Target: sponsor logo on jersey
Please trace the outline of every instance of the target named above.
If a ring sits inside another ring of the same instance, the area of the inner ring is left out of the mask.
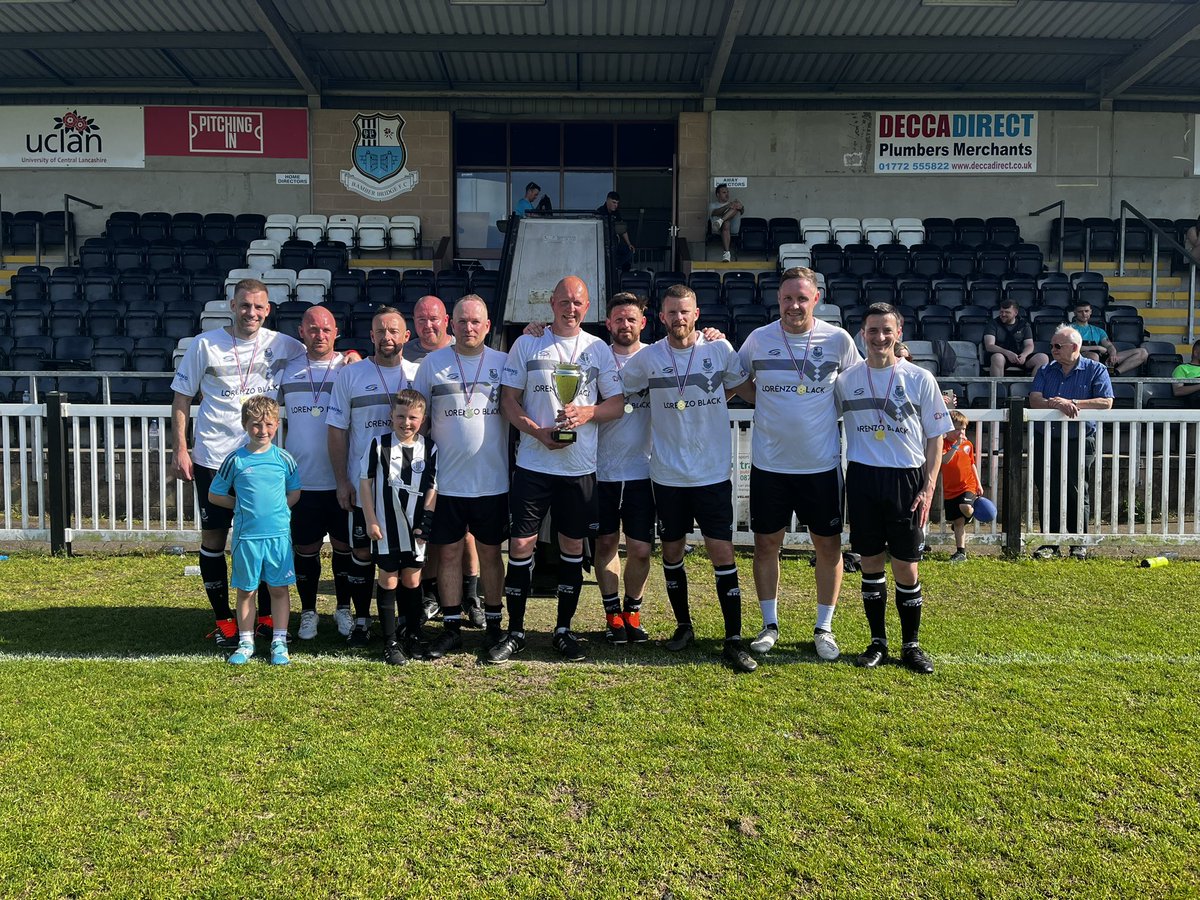
[[[495,368],[489,368],[489,377],[492,382],[498,381],[499,377],[498,370]]]
[[[713,364],[711,358],[705,357],[703,360],[702,367],[705,372],[711,372],[713,368]]]
[[[768,351],[768,355],[774,357],[779,357],[782,355],[782,351],[777,348]]]
[[[379,390],[380,386],[376,384],[372,383],[365,386],[364,389],[369,392],[375,392]]]
[[[817,346],[812,349],[812,355],[815,360],[819,360],[823,357],[824,353],[822,347]]]

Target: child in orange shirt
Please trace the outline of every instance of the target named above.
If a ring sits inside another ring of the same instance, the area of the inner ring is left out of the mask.
[[[975,501],[982,493],[974,447],[965,435],[969,421],[964,413],[956,409],[949,412],[956,429],[943,437],[943,454],[941,471],[945,519],[951,523],[956,541],[956,552],[950,556],[950,563],[965,562],[966,525],[973,521]]]

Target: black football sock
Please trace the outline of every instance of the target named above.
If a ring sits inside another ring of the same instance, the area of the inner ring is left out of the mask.
[[[741,596],[737,569],[735,565],[725,568],[714,568],[718,598],[724,621],[726,640],[740,639],[742,611],[741,604]]]
[[[315,611],[317,607],[317,597],[321,568],[321,562],[319,553],[306,554],[294,551],[294,565],[296,580],[296,588],[300,599],[302,611]]]
[[[376,592],[377,603],[382,631],[385,642],[390,643],[395,641],[398,627],[396,605],[397,593],[395,589],[388,589],[378,586]]]
[[[199,566],[205,591],[217,619],[222,620],[235,618],[229,603],[228,568],[224,550],[210,550],[201,546],[199,557]]]
[[[688,594],[688,581],[683,559],[676,563],[668,563],[664,557],[663,566],[667,596],[678,624],[691,624]]]
[[[462,597],[468,599],[479,600],[479,575],[464,575],[463,580]]]
[[[885,572],[870,573],[862,572],[862,594],[864,610],[869,626],[873,642],[877,641],[886,645],[886,619],[887,585]]]
[[[440,596],[438,590],[438,582],[436,577],[431,578],[423,578],[420,583],[420,589],[422,593],[423,604],[426,601],[436,602],[440,608]]]
[[[921,585],[919,581],[914,585],[904,585],[897,582],[895,588],[895,603],[901,623],[903,646],[918,644],[923,598]]]
[[[524,618],[531,580],[533,557],[517,558],[510,556],[506,572],[504,587],[505,596],[509,612],[509,629],[511,633],[524,634]]]
[[[401,620],[400,631],[416,637],[420,637],[420,628],[424,619],[423,610],[424,597],[420,586],[411,588],[401,585],[398,590],[400,613]]]
[[[571,556],[560,554],[558,573],[556,630],[569,629],[574,615],[577,609],[583,579],[582,566],[583,560],[582,556]]]
[[[446,632],[461,633],[462,608],[461,604],[455,606],[443,608],[443,621]]]
[[[337,608],[349,608],[351,604],[352,586],[349,579],[352,565],[352,554],[348,551],[342,551],[334,550],[332,556],[332,568]]]
[[[486,633],[490,638],[498,637],[502,629],[503,607],[498,604],[496,605],[485,605],[484,611],[485,615]]]
[[[350,571],[348,577],[356,619],[365,619],[370,617],[371,605],[371,589],[374,581],[375,567],[373,562],[369,560],[364,561],[352,555]]]

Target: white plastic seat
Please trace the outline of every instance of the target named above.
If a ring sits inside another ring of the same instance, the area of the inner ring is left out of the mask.
[[[787,243],[780,245],[778,252],[778,261],[781,272],[793,267],[809,267],[811,263],[811,253],[808,243]]]
[[[232,326],[233,322],[233,314],[228,303],[222,300],[215,300],[207,302],[200,316],[200,328],[202,332],[221,327]]]
[[[357,238],[359,249],[368,250],[381,250],[386,248],[391,221],[387,216],[377,215],[365,215],[360,217],[358,221]]]
[[[395,215],[390,218],[389,235],[390,243],[393,248],[417,248],[419,244],[421,229],[420,217],[409,215]]]
[[[800,219],[800,228],[803,241],[810,246],[819,243],[828,243],[831,238],[830,222],[827,218],[817,217],[805,217]]]
[[[883,245],[893,243],[895,237],[891,219],[884,218],[863,218],[862,223],[862,231],[868,243],[877,248]]]
[[[307,240],[315,244],[324,239],[328,220],[325,215],[307,214],[297,217],[295,229],[295,239],[300,240]]]
[[[275,267],[280,253],[280,243],[274,240],[260,239],[251,242],[246,255],[246,268],[255,270],[260,272],[269,270]]]
[[[842,309],[835,304],[825,303],[818,303],[814,308],[813,314],[817,318],[832,324],[841,325],[843,321],[842,316]]]
[[[905,218],[893,218],[892,225],[897,241],[907,247],[911,247],[924,241],[924,228],[921,218]]]
[[[281,243],[293,237],[297,220],[296,215],[286,214],[270,214],[264,227],[264,237]]]
[[[331,272],[326,269],[309,268],[299,271],[295,286],[295,300],[314,304],[319,304],[325,300],[331,284]]]
[[[251,268],[245,268],[231,269],[226,277],[224,285],[226,301],[232,301],[237,283],[244,279],[260,279],[265,269]]]
[[[833,241],[843,246],[862,242],[863,233],[861,219],[846,217],[835,217],[830,220],[830,224],[833,235]]]
[[[358,215],[344,214],[339,214],[328,217],[326,229],[326,239],[332,241],[341,241],[349,248],[355,246],[357,233],[360,221]]]
[[[270,301],[277,304],[289,301],[295,292],[297,281],[296,272],[290,269],[273,269],[263,273],[261,280],[267,287]]]
[[[187,347],[195,340],[195,336],[188,336],[180,338],[172,354],[172,366],[173,370],[177,370],[180,362],[183,358],[186,352]]]

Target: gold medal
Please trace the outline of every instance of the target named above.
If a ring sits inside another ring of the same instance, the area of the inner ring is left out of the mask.
[[[805,394],[807,390],[805,385],[802,384],[797,386],[797,394]]]
[[[882,441],[886,439],[886,431],[881,427],[874,431],[874,439],[878,441]]]
[[[623,408],[624,414],[630,414],[634,412],[634,407],[632,403],[626,403]]]
[[[313,406],[310,411],[310,415],[315,418],[319,418],[323,412],[323,408],[318,406]]]
[[[467,418],[473,418],[476,414],[476,410],[470,406],[465,409],[464,416]]]
[[[249,395],[240,395],[238,399],[239,405],[243,406],[247,403],[250,398]]]
[[[686,408],[686,404],[683,399],[679,399],[675,404],[675,408],[680,411],[682,411]]]

